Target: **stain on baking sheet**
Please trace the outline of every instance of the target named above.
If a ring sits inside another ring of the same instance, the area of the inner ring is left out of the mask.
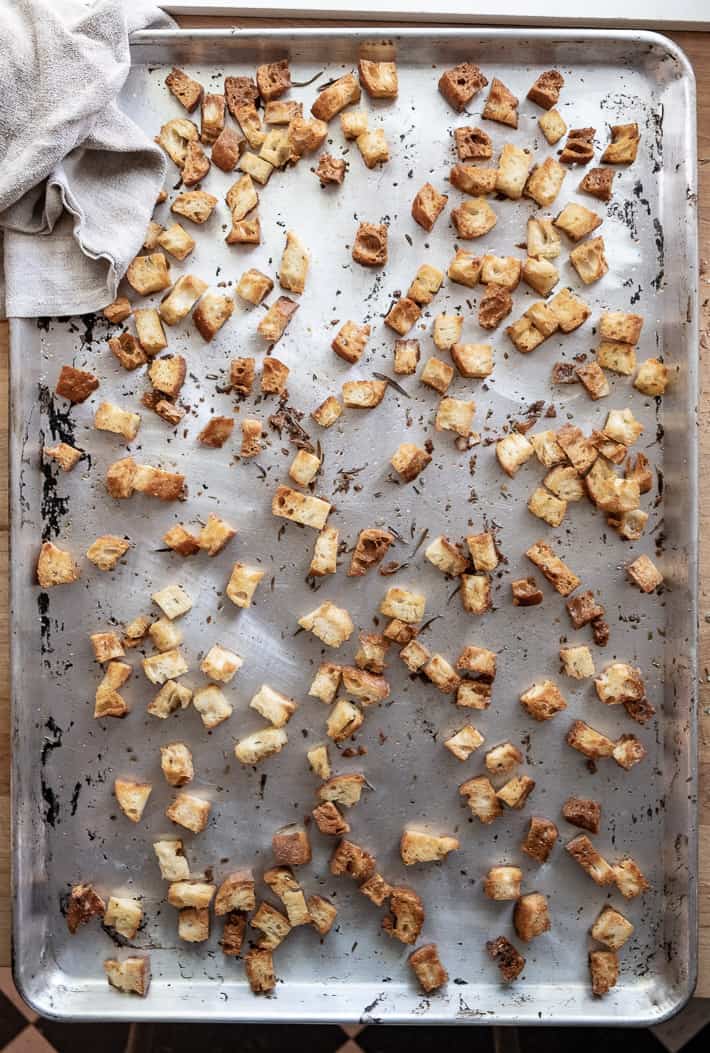
[[[42,518],[42,540],[47,541],[59,536],[62,531],[64,517],[69,514],[69,498],[58,493],[60,470],[48,461],[42,460],[40,467],[42,478],[41,512]],[[44,432],[40,430],[39,437],[40,449],[45,445],[45,437]]]
[[[59,408],[53,393],[46,384],[39,383],[38,388],[38,400],[41,412],[47,419],[47,423],[52,440],[65,442],[71,445],[75,445],[75,424],[71,415],[72,409],[71,405],[64,409]]]

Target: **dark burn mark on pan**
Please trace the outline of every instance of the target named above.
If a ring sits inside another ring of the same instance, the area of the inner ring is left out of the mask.
[[[77,810],[79,798],[82,787],[82,782],[77,782],[74,787],[70,801],[70,812],[72,816],[75,816]]]
[[[626,226],[630,233],[632,240],[638,241],[637,207],[634,201],[628,199],[622,202],[614,201],[608,206],[608,215],[618,220]]]
[[[62,738],[63,734],[63,730],[54,720],[51,715],[46,722],[45,727],[49,734],[45,735],[40,758],[42,767],[46,764],[48,758],[52,751],[62,747],[63,743]]]
[[[53,790],[43,777],[41,783],[41,794],[46,806],[44,813],[44,819],[50,826],[54,828],[58,822],[60,809],[59,802]]]
[[[658,291],[664,278],[664,234],[662,224],[658,218],[654,216],[653,225],[655,233],[655,242],[657,254],[657,259],[659,270],[656,276],[651,283],[654,288]]]
[[[53,654],[53,648],[51,644],[51,624],[49,616],[49,596],[47,592],[42,592],[38,594],[37,601],[40,625],[40,650],[42,655]]]
[[[43,479],[42,485],[41,512],[43,524],[42,531],[42,540],[47,541],[60,535],[62,526],[62,521],[69,511],[69,500],[67,496],[61,496],[57,493],[59,478],[58,473],[49,462],[43,460],[40,466]],[[45,437],[44,432],[40,430],[39,437],[40,447],[44,446]]]
[[[651,216],[651,207],[647,198],[643,196],[643,186],[640,180],[637,180],[632,189],[634,195],[642,206],[644,206],[648,215]]]
[[[51,319],[50,317],[40,317],[36,319],[36,323],[37,329],[44,332],[48,332],[50,327]]]
[[[58,440],[75,445],[75,425],[71,415],[71,406],[64,410],[58,408],[53,394],[46,385],[38,384],[38,400],[41,412],[47,419],[49,430],[52,440]]]

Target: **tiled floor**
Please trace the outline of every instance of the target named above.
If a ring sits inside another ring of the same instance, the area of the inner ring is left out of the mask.
[[[303,1049],[310,1053],[431,1053],[433,1043],[446,1048],[446,1053],[569,1053],[572,1031],[559,1028],[500,1029],[484,1027],[454,1028],[351,1026],[301,1026],[296,1037],[293,1029],[267,1025],[101,1024],[63,1024],[39,1018],[21,999],[13,984],[10,970],[0,968],[0,1053],[76,1053],[83,1048],[102,1053],[194,1053],[202,1048],[214,1053],[276,1053]],[[655,1032],[619,1029],[576,1029],[573,1034],[575,1053],[690,1053],[710,1053],[710,1001],[693,1000],[685,1011]]]

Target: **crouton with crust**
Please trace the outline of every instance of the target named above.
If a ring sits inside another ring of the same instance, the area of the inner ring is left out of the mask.
[[[491,958],[498,965],[502,978],[506,982],[512,982],[518,977],[524,968],[526,960],[506,937],[500,936],[496,940],[486,942],[486,948]]]
[[[105,959],[103,966],[109,985],[124,993],[135,994],[144,998],[148,993],[151,978],[149,957],[145,955],[134,955],[121,960],[113,959]]]
[[[337,648],[350,638],[354,630],[354,625],[348,611],[344,608],[338,607],[330,601],[326,601],[310,612],[302,616],[298,621],[300,627],[310,632],[328,646]]]
[[[460,846],[459,839],[448,835],[438,835],[430,834],[421,830],[408,828],[403,832],[400,842],[400,855],[405,865],[438,861],[442,860],[452,851],[458,850]]]
[[[488,81],[478,66],[469,62],[463,62],[444,72],[439,79],[438,84],[439,91],[449,104],[457,111],[462,111],[479,91],[484,87],[488,85]]]
[[[541,893],[533,892],[522,896],[517,901],[514,910],[513,921],[517,936],[525,942],[529,942],[551,929],[551,921],[547,897]]]
[[[490,868],[485,877],[483,890],[486,897],[492,900],[499,901],[517,900],[521,893],[521,886],[523,874],[520,868],[516,866],[503,865]]]
[[[415,944],[422,930],[425,918],[425,910],[421,899],[415,891],[407,886],[394,886],[389,889],[388,897],[389,901],[389,913],[382,919],[382,929],[390,936],[407,945]]]
[[[117,778],[114,783],[114,793],[119,806],[124,814],[134,823],[140,822],[145,807],[152,791],[152,784],[121,778]]]
[[[360,846],[345,839],[341,839],[330,860],[330,872],[334,875],[346,875],[360,882],[366,881],[376,872],[376,859]]]

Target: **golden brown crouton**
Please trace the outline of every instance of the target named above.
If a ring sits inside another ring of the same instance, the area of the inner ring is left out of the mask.
[[[521,869],[516,866],[503,865],[491,867],[487,872],[484,882],[483,891],[487,898],[497,901],[517,900],[520,895],[521,884],[523,875]]]
[[[90,883],[82,883],[72,887],[68,900],[66,914],[67,926],[71,934],[75,933],[80,925],[87,923],[94,916],[103,915],[106,909],[105,902]]]
[[[245,139],[233,127],[224,127],[217,137],[212,146],[211,155],[211,161],[223,171],[228,172],[234,171],[245,145]]]
[[[589,952],[589,964],[592,987],[592,993],[598,997],[604,996],[616,985],[619,969],[618,957],[615,951],[611,950],[605,951],[593,950]]]
[[[579,586],[580,580],[554,552],[545,541],[537,541],[524,553],[542,572],[547,579],[561,595],[567,596]]]
[[[484,824],[490,824],[502,814],[502,807],[495,790],[489,779],[485,776],[479,776],[468,780],[459,786],[459,794],[465,798],[472,813]]]
[[[595,834],[599,833],[601,814],[601,805],[595,800],[583,798],[571,797],[564,802],[562,810],[563,817],[569,822],[578,827]]]
[[[528,461],[534,454],[534,447],[524,434],[517,432],[512,432],[496,443],[496,456],[501,467],[509,477],[514,477],[522,465]]]
[[[54,447],[43,447],[43,456],[57,462],[63,471],[71,471],[82,457],[83,452],[64,442],[60,442]]]
[[[518,98],[497,78],[492,79],[487,100],[482,113],[482,117],[514,128],[518,128]]]
[[[534,816],[530,818],[530,824],[524,841],[521,845],[521,850],[527,855],[539,863],[545,863],[558,838],[558,829],[554,822],[545,818]]]
[[[659,397],[663,395],[669,382],[670,376],[668,367],[658,359],[652,357],[642,363],[634,380],[634,387],[649,397]]]
[[[402,443],[389,460],[393,467],[405,482],[410,482],[417,477],[420,473],[431,462],[431,454],[412,443]]]
[[[286,92],[291,86],[291,79],[288,58],[258,66],[256,72],[256,81],[260,96],[266,102],[278,98]]]
[[[406,335],[419,318],[421,314],[421,308],[414,300],[408,297],[403,297],[394,302],[391,307],[384,320],[387,326],[402,336]]]
[[[453,186],[472,196],[476,197],[494,193],[496,188],[498,169],[481,166],[457,164],[452,167],[449,176],[449,180]]]
[[[129,300],[124,296],[120,296],[105,307],[102,312],[105,318],[112,324],[119,324],[124,321],[130,316],[132,308]]]
[[[358,773],[352,773],[347,775],[335,776],[325,781],[318,790],[318,797],[322,802],[331,801],[348,808],[360,802],[363,787],[367,784],[364,776]]]
[[[507,807],[514,809],[521,809],[535,786],[535,781],[527,776],[515,776],[510,779],[496,792],[496,796],[505,803]]]
[[[646,593],[650,593],[656,590],[663,582],[663,576],[650,558],[647,555],[643,554],[626,567],[626,571],[627,575],[632,582],[639,587],[642,592]]]
[[[615,174],[612,169],[600,168],[592,168],[585,174],[578,187],[579,191],[587,193],[605,202],[610,201],[612,196],[612,185]]]
[[[567,126],[564,120],[560,114],[556,109],[551,109],[538,118],[538,123],[547,141],[550,145],[554,145],[564,136],[567,131]]]
[[[472,240],[482,236],[492,230],[498,220],[495,212],[483,197],[467,199],[451,212],[451,217],[459,237],[464,240]]]
[[[252,992],[256,994],[271,992],[275,988],[276,980],[273,965],[273,957],[270,949],[257,948],[249,951],[245,957],[245,970]]]
[[[445,207],[448,200],[448,195],[440,193],[428,182],[423,185],[414,198],[411,209],[412,216],[417,223],[427,231],[431,231],[437,219]]]
[[[99,386],[99,380],[91,373],[76,369],[70,366],[64,365],[60,372],[55,391],[59,395],[74,403],[83,403]]]
[[[334,352],[342,359],[351,364],[357,363],[364,352],[371,330],[369,324],[358,325],[354,322],[348,320],[341,327],[330,345]]]
[[[312,115],[320,120],[329,121],[350,103],[356,102],[360,99],[361,93],[359,84],[354,74],[350,73],[338,79],[332,84],[321,91],[311,108]]]
[[[381,266],[387,262],[387,237],[388,233],[387,226],[383,224],[375,224],[360,222],[355,238],[352,250],[352,259],[364,266]]]
[[[400,842],[400,855],[405,865],[411,865],[442,860],[452,851],[456,851],[460,846],[459,839],[448,835],[432,835],[420,829],[404,829]]]
[[[407,886],[394,886],[388,889],[389,907],[390,913],[382,919],[382,928],[387,934],[405,944],[414,944],[420,935],[425,918],[425,911],[421,899],[415,891]]]
[[[501,775],[510,774],[523,760],[523,756],[519,749],[513,745],[509,740],[494,747],[487,752],[485,756],[485,763],[487,770],[496,775]]]
[[[345,834],[350,832],[350,826],[342,814],[334,803],[330,801],[326,801],[314,808],[311,814],[314,821],[320,833],[331,836],[337,836],[341,837]]]
[[[263,933],[256,944],[259,948],[271,951],[280,945],[290,932],[292,927],[287,918],[279,911],[267,902],[262,902],[250,921],[251,927]]]
[[[432,541],[425,550],[424,555],[427,560],[444,573],[455,576],[464,572],[469,566],[467,558],[461,552],[457,546],[453,544],[444,536],[440,536]]]
[[[392,61],[376,61],[360,58],[358,65],[360,84],[372,98],[396,98],[398,91],[397,65]]]
[[[187,143],[182,171],[182,180],[184,185],[190,187],[194,186],[199,183],[208,173],[210,166],[210,160],[205,154],[202,146],[199,142],[191,141]]]
[[[489,83],[477,65],[469,62],[464,62],[443,73],[438,82],[438,89],[447,102],[457,111],[462,111],[476,94]]]
[[[614,870],[608,862],[597,850],[586,834],[580,834],[566,844],[565,849],[595,882],[597,884],[603,887],[613,884],[615,879]]]
[[[498,966],[504,981],[511,982],[519,976],[525,966],[526,960],[506,937],[502,936],[486,943],[486,948],[491,958]]]
[[[328,502],[310,495],[306,495],[285,486],[281,486],[277,489],[272,500],[272,514],[320,530],[325,526],[331,507]]]
[[[225,918],[220,945],[225,956],[236,957],[240,956],[246,929],[246,913],[234,911],[228,914]],[[257,951],[258,954],[270,954],[270,951]]]
[[[193,112],[201,100],[203,93],[203,88],[201,84],[191,78],[183,71],[173,66],[170,74],[166,78],[165,83],[169,90],[189,113]]]
[[[446,984],[450,976],[441,964],[441,960],[435,943],[426,943],[411,954],[408,959],[422,990],[429,994]]]
[[[114,784],[114,792],[119,806],[125,815],[134,823],[138,823],[141,818],[149,797],[152,791],[152,785],[148,783],[135,781],[127,779],[117,778]]]
[[[131,542],[113,535],[102,535],[93,542],[86,553],[87,558],[102,571],[106,571],[114,569],[118,562],[125,554],[131,546]]]
[[[419,267],[407,293],[407,297],[420,305],[429,305],[440,288],[444,279],[444,273],[439,269],[428,264],[424,264]]]
[[[293,154],[297,158],[307,153],[311,153],[320,148],[328,135],[328,126],[324,121],[317,119],[308,120],[297,114],[290,122],[288,126],[288,143]]]
[[[612,950],[618,950],[624,945],[634,932],[634,926],[622,913],[616,910],[610,905],[605,905],[600,912],[590,930],[592,937]]]
[[[582,281],[586,284],[591,284],[599,279],[608,272],[608,265],[605,254],[605,243],[603,237],[597,237],[586,241],[573,249],[570,253],[570,260]]]
[[[549,720],[568,706],[566,702],[556,685],[551,680],[546,680],[535,684],[520,696],[520,702],[526,712],[536,720],[541,721]]]
[[[393,890],[391,885],[379,874],[375,873],[359,887],[359,891],[377,906],[382,906],[390,896]]]
[[[632,899],[648,890],[650,886],[638,865],[631,857],[625,856],[614,867],[614,880],[620,893],[627,899]]]
[[[346,162],[342,159],[336,159],[331,154],[324,153],[319,158],[315,173],[322,185],[331,184],[340,185],[343,183],[346,171]]]
[[[413,375],[416,371],[420,356],[420,350],[419,341],[415,339],[399,339],[395,341],[394,362],[394,373],[401,375]]]
[[[549,70],[539,75],[527,93],[527,98],[548,111],[559,102],[559,95],[564,83],[564,77],[556,70]]]
[[[175,823],[184,827],[194,833],[199,833],[205,829],[207,825],[211,808],[211,802],[187,793],[179,793],[166,811],[166,816]]]
[[[357,137],[356,144],[367,167],[371,169],[380,164],[389,160],[389,150],[383,127],[372,130],[367,130]]]
[[[512,310],[512,298],[509,290],[495,283],[491,283],[486,286],[485,291],[479,302],[478,313],[478,322],[481,327],[488,330],[495,329]]]
[[[528,942],[551,929],[551,922],[547,897],[541,893],[533,892],[520,897],[515,905],[513,919],[515,929],[518,936],[523,942]]]
[[[59,585],[72,583],[80,578],[80,568],[70,553],[56,546],[51,542],[44,542],[41,547],[36,568],[37,582],[43,589]]]
[[[574,722],[566,737],[567,744],[591,759],[595,760],[600,757],[608,757],[612,756],[615,745],[613,741],[584,722],[579,720]]]
[[[543,594],[534,577],[528,577],[511,581],[511,588],[513,605],[525,607],[532,606],[536,606],[543,602]]]
[[[566,143],[560,155],[560,161],[565,164],[575,164],[586,165],[594,158],[594,146],[593,141],[595,133],[595,128],[588,127],[584,128],[570,129]]]
[[[106,959],[103,964],[108,982],[111,986],[122,992],[136,994],[142,997],[147,995],[151,979],[149,958],[143,954],[125,958],[121,961],[114,959]]]
[[[337,913],[337,908],[328,900],[318,895],[312,895],[307,898],[306,904],[310,919],[316,930],[322,936],[327,935],[334,923]]]
[[[350,638],[354,630],[354,625],[347,610],[327,601],[299,619],[298,624],[329,646],[337,648]]]
[[[107,903],[103,922],[104,926],[112,929],[121,936],[128,940],[133,940],[143,920],[143,912],[139,903],[134,898],[111,896]]]
[[[243,869],[231,873],[223,880],[217,891],[214,904],[215,913],[219,916],[228,914],[233,911],[251,911],[256,907],[255,890],[255,884],[251,870]]]
[[[376,869],[376,862],[373,856],[361,847],[343,838],[337,847],[330,861],[330,872],[335,875],[348,875],[361,883],[372,876]]]
[[[639,129],[636,123],[621,125],[614,125],[610,127],[611,141],[602,154],[601,162],[611,164],[632,164],[636,159],[640,137]]]

